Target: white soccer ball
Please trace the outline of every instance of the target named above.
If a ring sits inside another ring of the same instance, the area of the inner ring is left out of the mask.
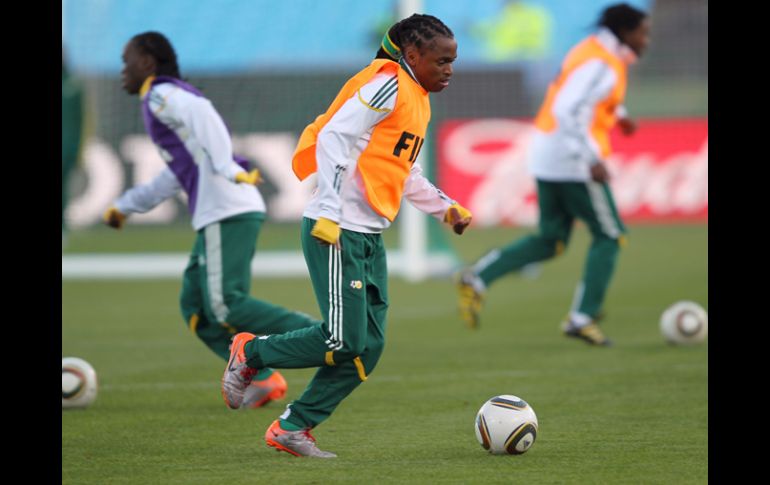
[[[66,357],[62,359],[62,408],[85,408],[92,404],[95,400],[97,395],[98,387],[97,375],[93,367],[83,359],[75,357]]]
[[[675,344],[690,345],[700,343],[706,338],[708,331],[708,316],[706,311],[697,303],[690,301],[679,301],[668,307],[662,314],[660,320],[660,330],[665,339],[669,342]]]
[[[500,395],[487,400],[477,413],[475,423],[475,431],[477,439],[483,448],[494,454],[524,454],[533,444],[537,436],[538,424],[536,414],[530,405],[518,397],[511,395]]]

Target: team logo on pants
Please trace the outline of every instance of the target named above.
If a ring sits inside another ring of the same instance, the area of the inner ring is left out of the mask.
[[[354,289],[361,289],[363,286],[362,282],[359,280],[352,280],[350,283],[350,287]]]

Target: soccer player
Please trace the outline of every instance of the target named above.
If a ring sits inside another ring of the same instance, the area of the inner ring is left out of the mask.
[[[328,109],[303,131],[293,158],[293,170],[300,180],[316,172],[318,189],[304,211],[301,240],[304,254],[324,323],[315,327],[257,338],[247,332],[234,336],[230,361],[222,377],[222,392],[228,406],[238,408],[253,375],[265,367],[292,368],[320,367],[306,389],[265,432],[267,445],[297,456],[331,458],[337,455],[319,449],[310,431],[328,418],[343,399],[369,377],[383,351],[388,303],[386,255],[381,235],[396,217],[403,197],[420,210],[449,224],[458,235],[471,223],[471,214],[426,180],[416,160],[425,139],[430,113],[429,92],[440,92],[449,85],[458,48],[451,30],[434,16],[416,14],[393,25],[385,35],[375,59],[344,85]]]
[[[131,95],[140,95],[145,127],[167,165],[152,181],[127,190],[104,214],[105,223],[119,230],[129,214],[146,212],[183,190],[187,195],[193,228],[198,233],[184,274],[180,300],[182,316],[189,327],[212,351],[225,360],[229,358],[229,345],[234,334],[245,331],[261,334],[290,331],[319,324],[308,316],[250,297],[250,268],[261,226],[265,218],[265,203],[256,185],[261,181],[258,169],[248,170],[248,162],[233,155],[230,133],[213,105],[196,88],[181,79],[175,51],[166,37],[158,32],[146,32],[134,36],[123,49],[122,88]],[[258,407],[284,396],[287,389],[286,381],[279,372],[265,367],[256,375],[243,400],[242,407]]]
[[[636,129],[635,123],[627,117],[623,102],[626,89],[627,69],[648,46],[650,25],[647,14],[626,4],[607,7],[600,16],[597,31],[571,49],[567,55],[558,74],[550,85],[535,121],[536,132],[530,145],[529,168],[536,178],[539,208],[539,233],[524,237],[500,249],[494,249],[461,273],[459,284],[459,307],[461,316],[471,328],[477,328],[484,292],[496,280],[531,263],[548,259],[561,254],[567,246],[575,218],[582,220],[590,230],[592,238],[581,282],[577,286],[572,307],[562,327],[564,334],[594,345],[606,346],[611,344],[596,323],[614,270],[619,249],[624,243],[625,227],[619,216],[608,183],[610,177],[605,162],[610,153],[609,132],[617,122],[625,135],[631,135]]]

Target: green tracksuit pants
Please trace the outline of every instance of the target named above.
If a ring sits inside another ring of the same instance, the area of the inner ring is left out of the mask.
[[[319,322],[305,314],[288,310],[250,296],[251,278],[251,263],[260,229],[265,217],[264,213],[253,212],[237,215],[209,225],[198,231],[195,243],[184,275],[180,299],[181,312],[191,331],[205,343],[212,351],[225,360],[229,359],[229,345],[233,334],[241,332],[248,332],[260,335],[279,333],[316,326]],[[266,378],[272,371],[258,375],[258,379]]]
[[[591,231],[592,239],[585,263],[582,279],[577,288],[572,310],[594,318],[599,314],[614,271],[620,245],[624,242],[623,235],[627,231],[619,216],[609,187],[606,183],[586,182],[552,182],[537,180],[537,186],[540,216],[538,233],[526,236],[502,248],[490,251],[474,265],[474,271],[487,286],[507,273],[517,271],[528,264],[549,259],[563,252],[569,241],[575,219],[581,219]]]
[[[248,365],[253,367],[292,368],[320,367],[301,396],[289,405],[282,418],[300,427],[315,427],[330,416],[339,403],[366,379],[376,365],[383,351],[388,303],[386,254],[381,235],[342,230],[338,245],[323,244],[309,234],[316,220],[305,218],[302,223],[302,246],[315,294],[324,322],[315,326],[281,334],[255,339],[244,346]]]

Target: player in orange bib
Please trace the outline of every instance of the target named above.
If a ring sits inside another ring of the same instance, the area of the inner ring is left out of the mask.
[[[309,431],[328,418],[340,402],[369,377],[383,352],[388,298],[386,255],[381,234],[394,221],[403,197],[420,210],[449,224],[458,235],[471,223],[471,214],[424,178],[417,158],[425,141],[430,114],[429,92],[440,92],[449,85],[458,48],[451,30],[434,16],[416,14],[393,25],[385,35],[375,59],[344,85],[330,107],[303,131],[293,157],[293,170],[300,180],[316,173],[317,191],[305,209],[302,230],[303,251],[324,322],[311,328],[257,338],[247,332],[234,336],[230,361],[222,378],[222,393],[229,407],[237,407],[253,375],[261,368],[295,368],[320,367],[303,394],[269,427],[265,435],[268,446],[299,456],[330,458],[337,455],[319,449]]]
[[[558,74],[548,88],[545,98],[535,120],[536,131],[529,149],[529,167],[537,182],[539,213],[539,232],[489,252],[461,274],[459,285],[460,314],[471,328],[477,327],[484,293],[495,280],[529,264],[548,259],[562,253],[568,243],[575,218],[582,220],[591,231],[592,239],[582,278],[576,290],[572,307],[562,326],[564,334],[594,345],[606,346],[611,344],[596,323],[613,273],[619,249],[624,242],[625,227],[619,216],[608,183],[610,177],[604,162],[611,152],[609,133],[617,122],[626,136],[635,132],[635,123],[628,118],[623,103],[626,90],[627,66],[643,53],[648,43],[650,26],[648,15],[626,4],[618,4],[606,8],[599,19],[597,32],[582,41],[569,51]]]

